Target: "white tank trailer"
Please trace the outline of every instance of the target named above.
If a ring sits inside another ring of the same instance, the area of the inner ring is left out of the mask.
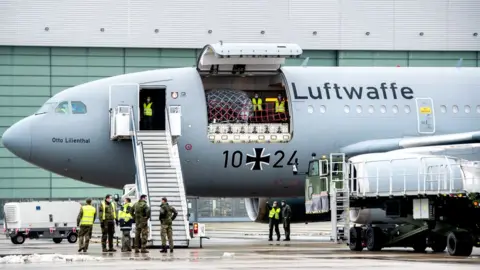
[[[447,156],[392,152],[368,154],[352,157],[345,165],[345,181],[349,186],[350,221],[358,225],[350,228],[349,246],[352,251],[361,251],[365,246],[368,250],[377,251],[385,247],[413,247],[416,252],[424,252],[428,246],[435,252],[442,252],[447,248],[450,255],[459,256],[470,256],[473,246],[480,246],[480,195],[480,163]]]

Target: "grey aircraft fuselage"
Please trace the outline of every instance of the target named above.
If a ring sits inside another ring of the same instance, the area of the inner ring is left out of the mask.
[[[300,171],[305,171],[313,151],[319,156],[337,152],[343,147],[364,141],[423,136],[434,136],[480,130],[480,72],[479,68],[399,68],[377,67],[281,67],[284,77],[293,134],[291,141],[287,143],[258,144],[254,143],[211,143],[207,136],[207,108],[205,94],[200,75],[195,68],[162,69],[122,75],[98,80],[67,89],[53,96],[47,103],[67,101],[82,101],[87,107],[87,114],[57,114],[52,106],[46,105],[36,114],[21,120],[6,131],[3,140],[6,147],[22,159],[57,174],[102,186],[121,188],[126,184],[134,183],[135,168],[131,141],[110,141],[109,106],[109,85],[136,83],[142,86],[166,87],[166,105],[182,105],[182,135],[179,140],[179,153],[187,195],[206,197],[294,197],[304,195],[304,176],[292,174],[291,162],[298,157]],[[417,103],[417,98],[431,98],[433,105],[430,114],[434,116],[434,134],[419,134],[419,123],[425,114]],[[263,170],[251,170],[251,164],[246,164],[247,154],[254,155],[254,148],[264,148],[264,155],[270,155],[270,163],[262,165]],[[235,162],[242,162],[238,168],[232,166],[232,156],[235,151],[240,151]],[[173,99],[170,92],[185,92],[184,96]],[[89,140],[82,143],[68,142],[68,138]],[[361,97],[351,93],[352,87],[357,91],[362,87]],[[189,150],[185,149],[187,144],[193,147]]]

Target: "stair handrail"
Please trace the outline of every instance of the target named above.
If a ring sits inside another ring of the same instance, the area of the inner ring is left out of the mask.
[[[167,108],[165,108],[166,122],[166,136],[168,147],[169,154],[171,158],[171,165],[175,168],[178,181],[180,198],[180,202],[182,206],[182,208],[188,210],[186,198],[185,189],[182,170],[179,155],[178,147],[178,143],[173,144],[170,129],[170,121],[169,112]],[[184,217],[184,224],[186,236],[186,240],[190,240],[189,223],[187,213],[183,213]]]
[[[130,121],[133,134],[132,139],[132,145],[134,154],[134,158],[136,167],[136,175],[137,197],[137,201],[142,194],[148,194],[148,188],[146,184],[146,172],[144,164],[143,150],[143,146],[142,142],[138,142],[137,137],[137,131],[135,123],[134,111],[134,107],[130,105]]]

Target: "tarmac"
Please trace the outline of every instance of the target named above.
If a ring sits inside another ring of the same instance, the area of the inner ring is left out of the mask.
[[[361,267],[380,269],[401,269],[422,268],[422,270],[437,269],[480,269],[480,249],[474,248],[473,255],[467,258],[449,256],[447,252],[433,254],[427,249],[426,253],[414,253],[412,248],[388,249],[378,252],[352,252],[343,244],[329,243],[330,223],[325,222],[304,224],[292,224],[292,241],[267,242],[268,224],[243,223],[206,223],[207,235],[211,238],[203,240],[203,248],[199,248],[198,239],[192,239],[190,248],[176,249],[173,254],[161,254],[158,249],[151,249],[149,254],[122,253],[119,246],[116,253],[102,253],[98,238],[94,238],[87,253],[77,254],[78,244],[70,244],[65,241],[56,245],[50,240],[27,240],[21,245],[13,245],[7,237],[0,240],[0,269],[88,269],[126,269],[130,270],[141,269],[287,269],[295,268],[302,269],[324,268],[335,269],[357,269]],[[93,234],[98,237],[98,229]]]

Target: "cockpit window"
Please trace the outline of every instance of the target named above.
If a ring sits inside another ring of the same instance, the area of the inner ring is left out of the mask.
[[[79,101],[72,101],[71,103],[72,109],[72,113],[75,114],[85,114],[87,113],[87,109],[85,104],[83,102]]]
[[[56,107],[55,112],[57,113],[64,114],[68,114],[69,112],[69,110],[68,101],[66,101],[59,103],[60,104]]]
[[[48,113],[49,112],[56,106],[57,102],[46,102],[35,114],[35,115]]]

